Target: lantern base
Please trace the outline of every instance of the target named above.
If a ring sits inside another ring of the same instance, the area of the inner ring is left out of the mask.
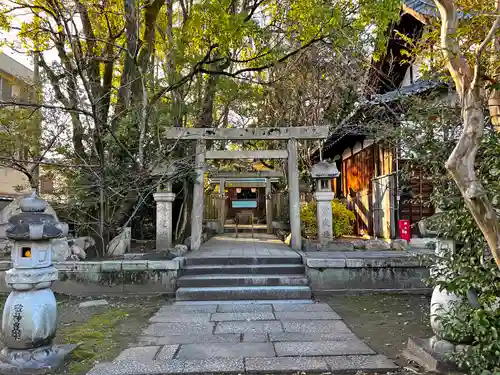
[[[53,374],[63,362],[65,357],[73,351],[79,345],[71,344],[53,345],[27,350],[16,350],[5,348],[0,352],[0,374],[11,375],[32,375]]]

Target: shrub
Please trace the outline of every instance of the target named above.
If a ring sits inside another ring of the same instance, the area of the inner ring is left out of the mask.
[[[477,309],[472,308],[468,302],[454,303],[451,309],[443,315],[440,322],[447,333],[455,342],[468,342],[472,345],[465,351],[458,351],[452,354],[451,357],[462,369],[469,369],[470,374],[487,375],[491,374],[496,375],[500,374],[500,341],[498,332],[500,321],[500,309],[491,306]]]
[[[300,209],[300,216],[302,227],[306,237],[311,237],[309,236],[315,237],[317,233],[316,207],[316,201],[313,200],[309,202],[302,202]]]
[[[440,208],[441,212],[428,219],[430,229],[436,232],[440,238],[456,240],[457,246],[433,257],[429,281],[432,286],[438,286],[463,298],[463,303],[454,304],[450,310],[441,317],[441,324],[445,333],[454,340],[468,342],[471,346],[470,350],[454,354],[455,361],[471,375],[500,375],[500,341],[498,337],[498,331],[500,327],[500,309],[497,304],[500,294],[500,272],[486,243],[482,234],[465,204],[461,194],[445,167],[445,163],[456,144],[458,134],[456,124],[460,122],[461,113],[458,109],[452,110],[439,100],[436,105],[430,105],[431,101],[414,98],[408,106],[407,124],[399,129],[397,135],[398,141],[411,151],[408,155],[409,166],[417,167],[426,172],[426,176],[433,187],[431,202],[434,207]],[[500,214],[500,186],[498,182],[500,174],[500,134],[490,127],[486,127],[477,156],[477,174],[489,196],[492,197],[494,207]],[[467,296],[477,295],[474,308],[469,304]],[[439,115],[440,121],[435,121],[435,115]]]
[[[348,209],[346,205],[335,198],[332,202],[333,230],[334,237],[339,237],[345,235],[353,234],[353,223],[355,219],[354,213]],[[316,211],[316,200],[309,201],[311,202],[301,204],[300,215],[303,228],[306,235],[316,237],[318,233]]]
[[[332,200],[333,227],[334,237],[341,237],[339,236],[349,235],[353,233],[353,223],[355,220],[355,216],[353,212],[347,208],[346,204],[338,200]]]

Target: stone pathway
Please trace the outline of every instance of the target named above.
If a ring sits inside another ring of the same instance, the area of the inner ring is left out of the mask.
[[[344,374],[359,370],[383,372],[396,369],[395,364],[384,356],[378,355],[352,332],[335,312],[326,304],[316,304],[311,301],[229,301],[212,303],[202,302],[179,302],[162,307],[150,320],[150,326],[146,328],[136,345],[125,350],[111,363],[98,364],[87,375],[146,375],[177,374],[231,374],[254,373],[266,374],[303,372],[308,373],[321,373],[328,372]]]
[[[206,242],[202,244],[200,250],[188,253],[185,258],[191,259],[196,258],[219,257],[253,257],[257,258],[262,257],[300,257],[296,252],[292,250],[273,234],[259,233],[255,233],[253,237],[251,233],[239,233],[237,237],[232,233],[226,233],[214,236]]]

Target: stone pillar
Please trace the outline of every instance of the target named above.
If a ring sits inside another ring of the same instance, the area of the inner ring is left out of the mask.
[[[204,178],[205,156],[206,147],[205,144],[205,140],[198,140],[195,153],[195,178],[193,190],[193,202],[191,216],[191,250],[195,251],[199,249],[201,245],[201,241],[203,226],[204,198]]]
[[[300,211],[300,202],[299,179],[297,145],[297,139],[290,139],[288,142],[288,177],[289,199],[289,208],[291,235],[291,248],[297,251],[301,251],[301,234]]]
[[[271,186],[271,182],[269,178],[267,178],[266,181],[265,191],[266,199],[266,215],[267,233],[272,235],[273,231],[272,220],[273,216],[272,211],[272,204],[271,197],[272,199]]]
[[[175,194],[167,191],[160,191],[153,194],[156,205],[156,250],[166,250],[172,247],[172,236],[173,232],[172,213],[172,204],[175,199]]]
[[[225,184],[225,180],[221,178],[219,185],[219,190],[220,194],[219,199],[219,208],[218,219],[219,223],[218,225],[219,233],[224,233],[225,221],[226,209],[226,205]]]
[[[51,288],[52,283],[58,279],[58,272],[52,263],[52,248],[51,240],[65,237],[68,232],[68,225],[60,222],[53,216],[45,212],[47,204],[33,193],[30,197],[22,199],[20,203],[21,213],[12,216],[6,225],[6,234],[13,244],[11,255],[13,268],[5,272],[5,282],[13,289],[5,303],[2,320],[2,340],[5,346],[0,355],[0,374],[13,374],[42,373],[42,370],[53,370],[59,366],[66,355],[78,345],[54,345],[53,340],[56,334],[57,322],[57,303]]]
[[[334,192],[317,191],[315,195],[317,210],[317,220],[318,240],[322,243],[327,243],[333,240],[333,228],[332,205],[332,201],[334,198]]]
[[[279,217],[282,215],[282,207],[281,193],[280,195],[276,195],[276,216]]]

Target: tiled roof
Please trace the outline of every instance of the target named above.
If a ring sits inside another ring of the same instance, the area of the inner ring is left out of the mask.
[[[390,103],[398,100],[402,98],[420,94],[442,87],[446,87],[446,83],[438,80],[421,80],[393,91],[382,94],[372,95],[369,99],[364,99],[357,103],[353,109],[330,134],[328,139],[323,147],[323,153],[330,149],[342,139],[347,137],[356,138],[356,141],[366,136],[374,136],[369,134],[370,130],[368,127],[361,132],[357,123],[359,120],[356,116],[366,114],[369,109],[373,106]],[[312,153],[317,153],[317,148]]]
[[[403,10],[406,12],[411,14],[425,24],[429,18],[439,17],[439,12],[433,0],[403,0]],[[458,19],[471,19],[474,15],[471,13],[465,13],[461,11],[458,11]]]
[[[399,89],[384,94],[376,95],[372,95],[372,97],[368,99],[364,99],[356,104],[353,110],[344,118],[339,127],[342,128],[347,124],[362,110],[367,110],[369,107],[392,102],[402,98],[423,93],[442,86],[445,85],[442,81],[434,80],[419,80],[413,84],[405,86]]]
[[[391,102],[401,98],[414,95],[428,91],[444,84],[440,81],[434,80],[419,80],[414,83],[410,85],[407,85],[399,89],[382,94],[373,95],[368,99],[361,102],[359,106],[373,105]]]
[[[403,0],[403,4],[408,8],[424,16],[429,16],[433,17],[438,15],[438,13],[437,9],[433,0]]]

